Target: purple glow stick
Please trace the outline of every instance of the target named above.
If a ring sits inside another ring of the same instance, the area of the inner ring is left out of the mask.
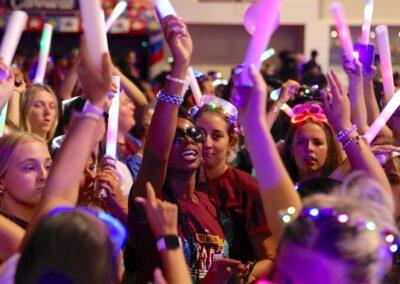
[[[383,25],[376,26],[376,34],[379,52],[381,68],[381,72],[384,90],[385,98],[386,102],[390,100],[393,95],[395,91],[394,86],[392,66],[388,30],[387,26]]]
[[[336,25],[336,29],[344,52],[345,57],[351,62],[353,62],[354,58],[353,51],[353,45],[349,28],[345,19],[342,4],[338,2],[334,2],[330,4],[330,9],[333,17],[334,17]]]
[[[172,15],[176,16],[177,14],[169,0],[153,0],[153,3],[160,15],[161,19],[166,17],[170,15]]]
[[[0,57],[2,57],[4,62],[7,66],[10,66],[23,31],[25,29],[28,17],[27,13],[23,11],[13,11],[8,19],[7,24],[0,48]],[[9,75],[8,72],[0,72],[0,80],[4,80],[8,78]]]
[[[364,44],[369,44],[370,29],[372,18],[373,12],[374,0],[365,0],[364,15],[364,21],[362,27],[362,36],[361,43]]]
[[[101,7],[99,0],[79,0],[80,7],[85,37],[87,38],[88,47],[89,53],[92,59],[98,68],[101,68],[102,56],[105,52],[108,52],[108,46],[105,27],[105,22]]]
[[[240,76],[241,85],[252,86],[252,80],[250,76],[250,65],[254,64],[256,70],[259,70],[261,66],[261,57],[263,53],[268,45],[273,32],[275,24],[277,20],[278,15],[282,0],[262,0],[259,5],[260,5],[260,12],[264,12],[258,16],[254,32],[249,44],[246,54],[244,62],[244,67],[242,72]],[[241,104],[245,102],[238,102]]]
[[[400,91],[397,91],[387,104],[378,117],[372,124],[369,129],[365,132],[364,136],[370,144],[390,118],[400,105]]]
[[[109,112],[107,132],[106,155],[116,158],[117,154],[117,140],[118,128],[119,106],[120,83],[120,76],[112,76],[112,81],[114,85],[116,85],[117,89],[112,100],[111,106]]]

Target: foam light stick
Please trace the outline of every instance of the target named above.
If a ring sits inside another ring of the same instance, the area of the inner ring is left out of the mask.
[[[83,24],[84,32],[85,36],[87,40],[88,50],[91,57],[94,62],[98,68],[101,68],[102,56],[105,52],[108,52],[108,46],[105,28],[104,14],[102,12],[101,6],[99,0],[79,0],[80,7]]]
[[[201,91],[196,78],[192,67],[189,67],[187,70],[187,75],[189,78],[189,85],[192,92],[197,106],[200,106],[200,103],[202,95]]]
[[[334,2],[329,5],[332,14],[335,20],[336,25],[336,29],[345,55],[348,60],[352,62],[353,62],[354,58],[353,53],[353,45],[349,28],[345,19],[342,4],[338,2]]]
[[[257,19],[254,32],[249,44],[246,54],[244,62],[244,66],[243,70],[240,75],[240,80],[242,85],[248,86],[252,86],[252,79],[250,76],[250,65],[254,64],[256,70],[259,70],[261,66],[261,57],[265,49],[268,45],[273,32],[274,28],[279,12],[282,0],[262,0],[259,5],[261,12]],[[242,102],[238,102],[238,104],[242,104],[245,102],[243,100]],[[240,98],[243,99],[248,99],[246,98]]]
[[[23,11],[13,11],[8,19],[7,24],[2,41],[0,48],[0,57],[2,57],[4,62],[7,66],[10,66],[23,31],[25,29],[28,17],[27,13]],[[0,72],[0,80],[4,80],[8,78],[9,75],[8,72]]]
[[[372,124],[368,130],[364,133],[364,137],[366,138],[369,143],[371,143],[393,114],[400,105],[400,91],[397,91],[394,95],[386,105],[378,117]]]
[[[369,44],[369,39],[371,23],[373,12],[374,0],[365,0],[364,13],[364,21],[362,27],[362,32],[361,43],[364,44]]]
[[[40,43],[40,48],[39,59],[34,81],[35,84],[42,84],[44,80],[49,54],[51,43],[53,28],[54,27],[50,24],[45,24],[42,33],[42,35]]]
[[[261,57],[261,61],[263,62],[265,61],[274,55],[275,55],[275,50],[272,48],[270,48],[265,51],[263,53]]]
[[[176,16],[177,14],[169,0],[153,0],[153,3],[160,15],[161,19],[166,17],[170,15],[172,15]]]
[[[112,76],[112,81],[114,85],[115,85],[117,89],[113,95],[111,106],[109,111],[107,131],[106,155],[116,158],[117,154],[117,140],[118,128],[119,106],[120,83],[120,76]]]
[[[128,5],[126,1],[120,1],[114,8],[111,14],[107,20],[105,24],[105,29],[107,33],[121,14],[126,10],[127,6]]]
[[[386,102],[390,100],[393,95],[395,91],[394,88],[393,73],[392,69],[391,56],[389,40],[388,30],[387,26],[383,25],[376,26],[376,35],[378,46],[380,59],[382,78],[384,90],[385,98]]]

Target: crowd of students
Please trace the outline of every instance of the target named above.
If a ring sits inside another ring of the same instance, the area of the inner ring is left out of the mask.
[[[103,54],[101,69],[95,66],[87,49],[86,39],[82,37],[78,60],[71,67],[59,86],[31,85],[17,66],[8,67],[0,60],[1,70],[10,70],[8,78],[0,82],[0,109],[9,102],[5,132],[0,141],[0,283],[218,283],[345,283],[400,283],[398,245],[400,211],[399,116],[397,111],[370,146],[363,135],[383,107],[376,100],[373,86],[374,74],[364,74],[358,61],[342,63],[350,83],[348,90],[333,71],[324,76],[314,58],[303,66],[303,79],[290,77],[282,84],[278,100],[273,101],[268,97],[275,79],[251,66],[252,87],[241,85],[238,67],[222,92],[220,86],[210,87],[211,77],[203,74],[199,81],[203,94],[200,105],[194,105],[191,92],[182,93],[193,49],[191,37],[183,20],[172,15],[159,20],[174,61],[155,103],[113,64],[109,54]],[[122,89],[120,98],[116,158],[105,155],[105,134],[110,103],[108,94],[113,90],[112,75],[121,76]],[[318,94],[310,98],[300,95],[304,86],[296,81],[311,84],[318,81],[321,86]],[[291,119],[279,110],[286,104],[293,106]],[[277,143],[283,131],[285,139]],[[74,96],[78,88],[82,95]]]

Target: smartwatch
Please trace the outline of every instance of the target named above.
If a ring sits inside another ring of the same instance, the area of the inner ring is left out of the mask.
[[[157,242],[157,247],[158,251],[174,249],[181,247],[182,243],[180,237],[176,235],[165,235],[161,237],[160,237]]]

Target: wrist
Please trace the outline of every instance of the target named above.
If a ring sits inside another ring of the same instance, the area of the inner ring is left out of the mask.
[[[185,79],[186,75],[187,69],[189,66],[189,64],[187,63],[175,63],[175,61],[172,65],[172,67],[170,75],[175,78],[177,78],[183,80]]]
[[[182,246],[182,242],[180,238],[177,234],[165,234],[167,235],[163,235],[157,239],[157,247],[158,251],[168,250],[172,250],[180,248]]]

